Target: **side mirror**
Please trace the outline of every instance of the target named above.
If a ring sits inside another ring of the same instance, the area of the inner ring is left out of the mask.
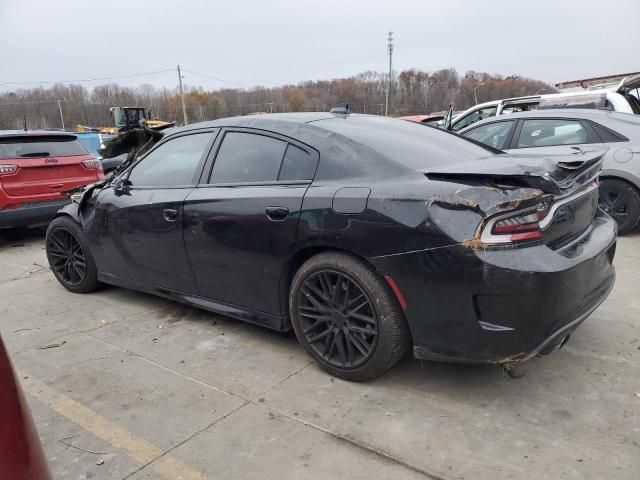
[[[131,183],[126,177],[123,177],[118,180],[114,187],[114,192],[116,196],[118,196],[128,194]]]

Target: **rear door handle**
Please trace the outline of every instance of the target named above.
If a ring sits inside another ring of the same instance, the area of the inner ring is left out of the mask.
[[[177,219],[178,214],[177,210],[173,209],[164,209],[163,212],[163,216],[166,221],[171,222],[175,222]]]
[[[289,213],[289,209],[285,207],[266,207],[265,211],[268,218],[273,221],[284,221]]]

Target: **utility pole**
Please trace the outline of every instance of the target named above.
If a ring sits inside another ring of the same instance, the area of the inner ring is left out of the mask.
[[[474,94],[474,98],[476,106],[478,104],[477,91],[477,89],[481,86],[485,85],[485,82],[481,82],[475,86],[473,90]]]
[[[61,105],[61,101],[62,100],[58,99],[57,100],[59,111],[62,126],[62,130],[65,130],[65,126],[64,122],[63,113]]]
[[[177,65],[177,70],[179,81],[179,88],[183,113],[183,124],[186,125],[188,124],[187,112],[186,108],[182,78],[180,67],[181,66]]]
[[[389,72],[386,91],[385,98],[385,116],[388,116],[389,100],[391,87],[392,75],[392,66],[393,44],[393,32],[390,31],[388,35],[388,45],[387,45],[389,57]]]

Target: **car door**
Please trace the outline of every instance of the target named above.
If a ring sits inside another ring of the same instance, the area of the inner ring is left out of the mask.
[[[497,149],[502,150],[510,144],[513,133],[518,122],[515,120],[501,120],[480,125],[461,132],[461,135]]]
[[[315,172],[319,154],[312,148],[276,134],[248,129],[226,129],[214,147],[216,157],[209,160],[212,165],[210,172],[186,199],[184,208],[186,249],[195,277],[198,290],[202,296],[218,301],[276,315],[284,314],[284,306],[279,296],[279,285],[283,278],[285,266],[294,253],[298,238],[298,226],[302,200]]]
[[[520,120],[506,151],[522,152],[525,148],[527,152],[538,154],[570,154],[582,147],[604,146],[589,123],[585,120],[568,118],[528,118]]]
[[[195,284],[184,247],[183,224],[183,210],[184,200],[193,189],[201,173],[205,160],[214,138],[216,130],[190,132],[169,138],[158,145],[98,196],[94,223],[96,227],[97,245],[95,252],[96,262],[100,272],[164,288],[189,293],[195,293]]]

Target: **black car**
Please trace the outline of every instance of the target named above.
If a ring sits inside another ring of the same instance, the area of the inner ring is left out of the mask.
[[[411,346],[415,357],[438,360],[508,364],[549,352],[560,343],[606,298],[614,283],[615,221],[597,208],[600,156],[592,154],[546,159],[510,156],[445,131],[378,116],[320,113],[299,113],[230,118],[168,130],[162,140],[129,167],[84,192],[80,200],[62,210],[48,228],[46,245],[49,262],[57,279],[70,291],[86,293],[105,283],[152,293],[280,331],[293,329],[302,345],[324,369],[344,379],[363,380],[378,376],[395,364]]]

